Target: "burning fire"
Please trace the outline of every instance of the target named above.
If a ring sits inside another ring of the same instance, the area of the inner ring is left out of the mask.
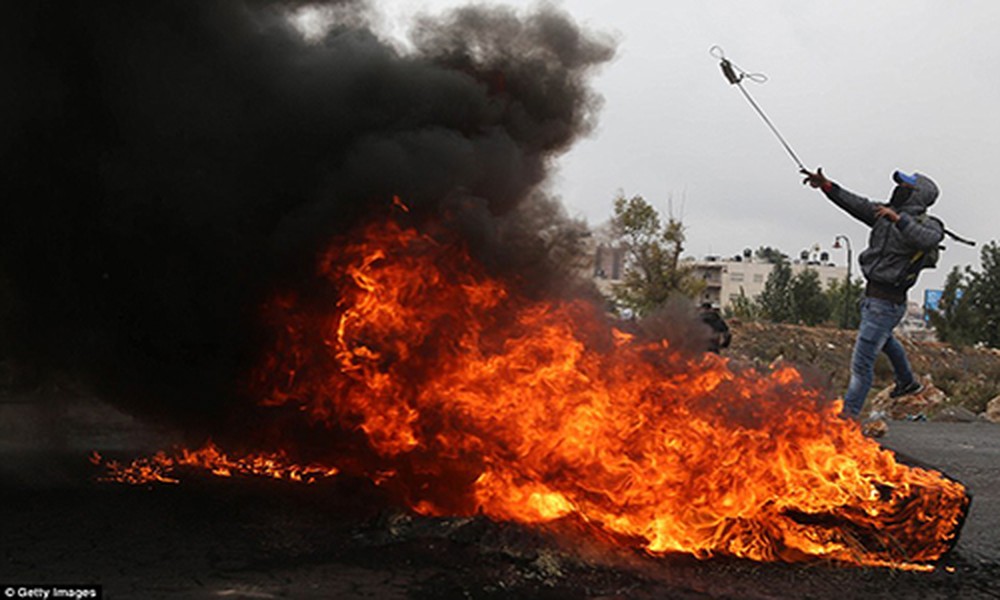
[[[863,565],[926,566],[951,547],[968,502],[963,486],[935,472],[904,466],[840,415],[840,402],[829,402],[803,384],[798,372],[788,367],[766,372],[732,369],[726,359],[709,354],[693,358],[672,347],[668,340],[644,341],[609,324],[596,306],[581,300],[535,300],[494,279],[457,247],[391,223],[370,227],[356,240],[334,245],[318,263],[325,294],[281,297],[270,307],[279,340],[255,378],[267,410],[301,419],[331,440],[329,453],[307,468],[291,466],[285,453],[233,460],[213,446],[171,457],[161,454],[129,466],[108,464],[114,477],[130,481],[174,481],[168,470],[179,465],[199,466],[220,474],[236,472],[307,480],[333,475],[338,469],[368,476],[395,492],[415,511],[429,515],[484,513],[492,518],[539,524],[567,517],[655,555],[680,551],[700,557],[727,555],[763,561],[800,561],[818,558]],[[294,438],[280,443],[291,454],[302,454]],[[352,455],[340,450],[346,440],[358,441]]]
[[[175,471],[185,468],[208,470],[214,475],[222,477],[241,476],[259,476],[296,482],[311,483],[319,479],[336,476],[339,472],[338,468],[319,465],[297,465],[289,462],[284,453],[255,453],[239,458],[230,457],[210,442],[196,450],[181,449],[176,456],[170,456],[161,451],[148,458],[141,458],[126,464],[104,458],[95,451],[91,456],[91,462],[105,467],[110,475],[105,479],[131,484],[160,483],[180,483],[173,475]]]

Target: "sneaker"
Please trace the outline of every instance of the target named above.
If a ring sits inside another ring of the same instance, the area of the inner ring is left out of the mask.
[[[924,385],[917,380],[913,380],[910,384],[901,387],[898,383],[889,394],[889,398],[897,398],[903,396],[917,394],[924,390]]]

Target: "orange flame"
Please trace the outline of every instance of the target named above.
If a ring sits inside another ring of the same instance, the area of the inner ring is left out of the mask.
[[[335,439],[359,436],[366,448],[354,468],[396,491],[418,513],[435,515],[484,513],[495,518],[536,524],[567,517],[655,555],[679,551],[701,557],[728,555],[764,561],[799,561],[820,558],[856,564],[920,567],[938,559],[951,546],[968,502],[963,486],[935,472],[904,466],[840,415],[840,402],[830,402],[803,384],[799,372],[787,367],[768,372],[732,369],[726,359],[709,354],[691,359],[664,340],[648,342],[610,326],[597,307],[581,300],[532,300],[488,275],[463,251],[391,223],[368,228],[359,241],[334,246],[320,260],[318,276],[338,300],[328,303],[287,295],[272,305],[279,341],[257,376],[267,407],[289,407]]]
[[[164,483],[176,484],[180,481],[173,475],[180,469],[187,468],[207,471],[219,477],[244,476],[266,477],[304,483],[312,483],[320,479],[333,477],[340,471],[334,467],[315,465],[299,465],[290,463],[283,453],[253,453],[240,458],[230,457],[211,442],[196,450],[181,449],[175,455],[159,452],[148,458],[137,459],[127,464],[104,458],[95,451],[91,456],[91,462],[108,470],[104,480],[131,484]]]

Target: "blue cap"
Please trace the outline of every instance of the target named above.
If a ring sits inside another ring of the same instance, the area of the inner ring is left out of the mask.
[[[898,170],[895,170],[892,176],[893,180],[897,183],[904,183],[913,186],[917,184],[917,179],[915,175],[907,174]]]

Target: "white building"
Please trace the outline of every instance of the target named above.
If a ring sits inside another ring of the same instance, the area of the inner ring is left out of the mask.
[[[702,278],[706,284],[698,303],[708,302],[724,311],[742,294],[751,299],[760,295],[774,266],[772,263],[743,258],[723,259],[714,256],[703,260],[689,260],[686,264],[692,266],[696,276]],[[834,282],[843,284],[847,276],[847,267],[816,260],[800,260],[791,262],[792,275],[797,275],[806,269],[811,269],[817,272],[822,289],[829,289]]]
[[[722,310],[726,310],[741,293],[752,300],[761,294],[774,265],[769,262],[755,258],[750,250],[744,250],[743,254],[728,258],[710,256],[700,260],[686,256],[682,261],[684,265],[692,268],[695,276],[704,280],[706,285],[700,297],[693,299],[699,304],[707,302]],[[612,238],[608,224],[595,229],[587,241],[587,253],[593,258],[588,263],[589,275],[603,294],[610,296],[615,285],[621,282],[626,268],[626,251]],[[799,258],[790,262],[793,277],[808,268],[817,272],[823,290],[829,289],[834,282],[844,283],[847,277],[847,267],[831,264],[829,253],[817,246],[803,251]],[[851,274],[858,279],[860,272],[856,270]]]
[[[684,259],[684,264],[693,268],[696,277],[702,278],[706,284],[701,296],[695,299],[699,303],[709,302],[715,307],[726,310],[741,293],[751,300],[762,294],[774,264],[764,261],[756,260],[745,251],[744,255],[731,258],[709,257],[699,260],[690,257]],[[587,265],[600,292],[610,297],[614,285],[621,281],[625,268],[625,249],[608,242],[606,237],[599,237],[592,241],[589,251],[594,260]],[[829,289],[835,282],[843,284],[847,277],[847,267],[831,264],[826,253],[815,250],[810,255],[791,262],[792,276],[796,275],[806,269],[811,269],[817,272],[823,290]],[[935,339],[935,333],[925,320],[923,307],[915,302],[909,302],[907,312],[897,331],[901,335],[910,339],[926,341]],[[860,272],[853,271],[852,278],[860,278]]]

